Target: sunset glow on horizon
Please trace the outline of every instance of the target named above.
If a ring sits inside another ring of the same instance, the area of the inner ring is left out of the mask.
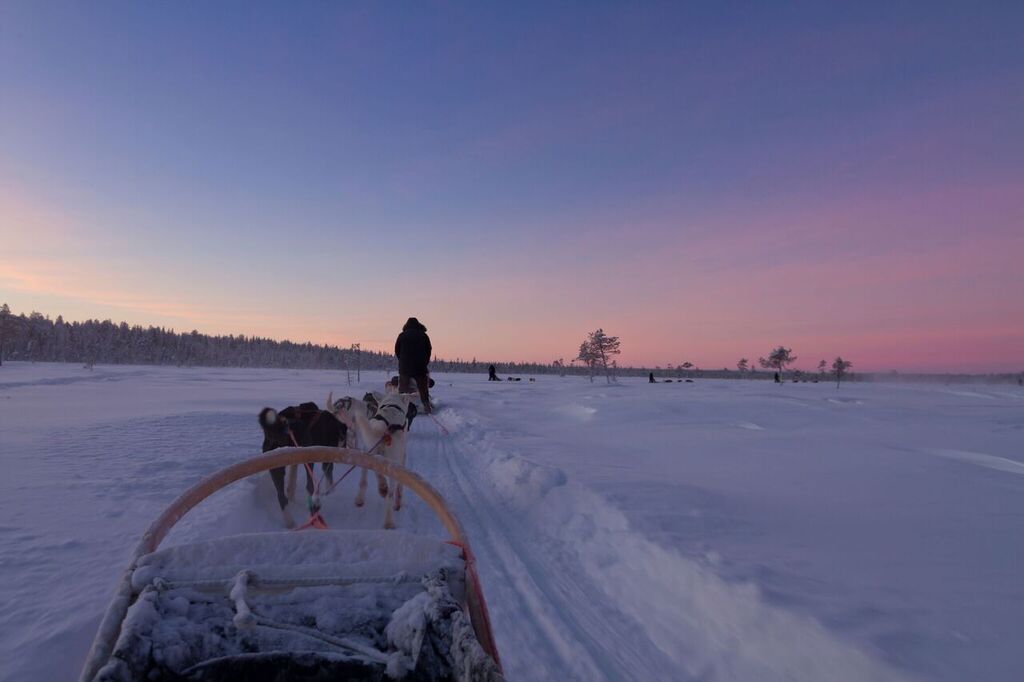
[[[637,6],[315,5],[46,4],[14,2],[0,8],[0,303],[73,321],[94,318],[218,334],[245,334],[388,351],[407,316],[426,323],[438,357],[506,361],[570,360],[587,332],[599,327],[622,338],[622,365],[733,367],[741,356],[754,361],[779,343],[792,348],[802,370],[842,354],[859,371],[1020,372],[1024,366],[1024,52],[1018,33],[1024,9],[896,9],[887,4],[825,9],[818,5],[691,10],[674,4]]]

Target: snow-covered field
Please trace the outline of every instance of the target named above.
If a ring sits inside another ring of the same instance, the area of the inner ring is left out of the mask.
[[[1015,387],[795,384],[701,380],[693,384],[650,384],[633,378],[615,386],[543,375],[536,383],[488,383],[485,376],[441,375],[435,390],[447,436],[426,418],[415,422],[407,460],[451,501],[474,544],[499,646],[509,680],[882,680],[1020,680],[1024,673],[1024,390]],[[384,375],[364,373],[362,386],[346,386],[344,372],[98,367],[9,363],[0,369],[0,680],[73,680],[118,575],[143,528],[181,491],[201,476],[259,451],[258,409],[377,389]],[[270,481],[263,475],[220,493],[187,516],[168,543],[277,526]],[[381,501],[374,496],[362,511],[352,507],[356,477],[352,475],[329,500],[324,514],[333,526],[371,528],[381,522]],[[405,530],[442,534],[428,510],[412,498],[396,519]]]

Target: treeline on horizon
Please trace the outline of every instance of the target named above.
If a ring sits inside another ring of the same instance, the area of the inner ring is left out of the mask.
[[[54,320],[38,312],[15,315],[4,303],[0,308],[0,361],[71,362],[87,365],[104,364],[311,369],[396,371],[397,361],[392,353],[317,344],[275,340],[256,336],[203,334],[195,330],[180,333],[163,327],[132,325],[105,320],[65,321],[61,315]],[[451,359],[435,358],[431,362],[432,372],[486,373],[489,365],[494,364],[501,375],[530,374],[589,375],[587,366],[568,364]],[[646,376],[650,371],[660,378],[718,378],[773,379],[773,371],[748,370],[666,367],[616,367],[617,376]],[[969,380],[1016,381],[1017,374],[929,374],[888,372],[851,374],[847,380]],[[788,374],[810,381],[823,376],[811,371],[787,370]]]
[[[105,320],[66,321],[59,315],[55,320],[38,312],[16,315],[4,303],[0,308],[0,360],[43,362],[72,362],[87,365],[104,364],[274,368],[397,371],[397,361],[392,353],[327,345],[281,341],[256,336],[203,334],[195,330],[180,333],[163,327],[132,325]],[[435,359],[430,363],[433,371],[486,372],[489,364],[494,364],[504,373],[556,373],[556,367],[539,363],[494,362]],[[584,368],[566,368],[567,373],[584,374]]]

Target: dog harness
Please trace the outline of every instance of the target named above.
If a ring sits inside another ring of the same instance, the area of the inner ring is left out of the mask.
[[[389,432],[392,432],[405,429],[408,418],[408,414],[407,410],[403,408],[400,401],[392,399],[385,398],[379,405],[373,419],[382,421],[387,425]]]

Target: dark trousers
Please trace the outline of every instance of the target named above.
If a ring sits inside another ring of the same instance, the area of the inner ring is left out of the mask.
[[[412,392],[410,386],[410,379],[414,379],[424,408],[424,412],[428,414],[432,411],[429,399],[429,379],[426,374],[412,377],[408,375],[399,374],[399,393],[408,393]]]

